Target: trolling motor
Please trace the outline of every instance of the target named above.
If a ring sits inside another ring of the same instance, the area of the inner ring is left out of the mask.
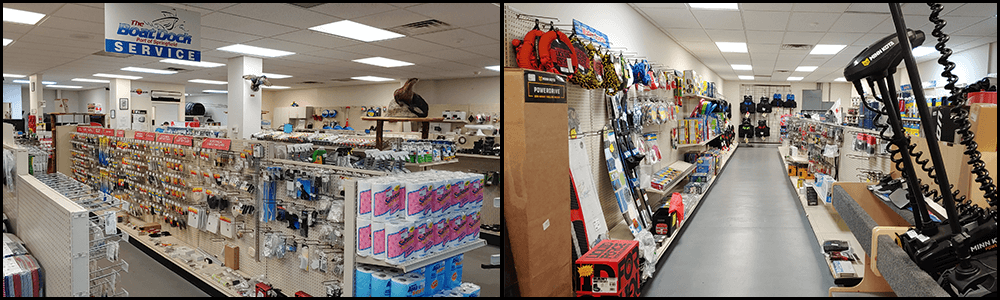
[[[861,79],[867,80],[873,95],[877,84],[883,98],[875,98],[884,104],[885,110],[874,109],[864,100],[865,108],[876,112],[876,122],[881,115],[887,115],[889,126],[879,125],[881,137],[889,141],[888,150],[897,170],[903,172],[907,187],[907,197],[913,209],[915,228],[900,236],[899,242],[914,261],[938,281],[939,285],[953,296],[996,296],[996,211],[987,214],[979,207],[971,208],[964,203],[964,197],[959,199],[960,214],[956,206],[957,190],[953,191],[944,168],[937,137],[933,132],[925,135],[933,166],[927,167],[928,160],[920,160],[921,152],[917,152],[903,131],[892,75],[900,62],[905,61],[923,128],[930,130],[937,127],[927,106],[911,49],[922,44],[924,40],[924,32],[906,30],[899,3],[891,3],[890,10],[897,33],[884,38],[863,51],[849,64],[844,73],[847,80],[853,82],[860,95],[864,95]],[[936,48],[943,56],[938,62],[945,66],[944,76],[949,78],[948,89],[952,90],[951,104],[959,108],[951,117],[959,125],[967,155],[973,159],[968,162],[974,165],[977,179],[991,204],[995,206],[996,190],[988,173],[984,169],[974,142],[968,142],[973,134],[968,129],[967,115],[961,108],[964,102],[954,85],[958,77],[951,74],[954,64],[946,61],[952,52],[943,45],[949,39],[940,31],[946,23],[936,17],[943,8],[938,4],[930,4],[932,11],[930,20],[936,24],[933,34],[939,41]],[[936,224],[930,220],[923,197],[928,196],[942,202],[950,219],[942,224]],[[940,195],[928,185],[922,185],[915,175],[915,169],[912,157],[939,187]],[[891,126],[893,135],[886,137],[885,132]]]

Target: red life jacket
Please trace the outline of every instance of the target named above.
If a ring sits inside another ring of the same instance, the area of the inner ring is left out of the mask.
[[[523,40],[513,40],[512,43],[515,48],[517,62],[517,66],[520,68],[536,70],[541,70],[540,65],[540,61],[537,52],[537,44],[540,38],[544,33],[544,32],[536,28],[528,32],[525,36]]]
[[[567,36],[560,31],[556,30],[550,30],[541,36],[538,45],[538,53],[541,63],[541,70],[548,72],[561,74],[567,76],[571,76],[574,72],[574,68],[577,64],[576,58],[570,41]]]

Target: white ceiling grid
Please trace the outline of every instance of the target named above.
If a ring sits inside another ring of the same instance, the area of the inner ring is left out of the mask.
[[[202,53],[204,61],[224,63],[240,54],[215,50],[237,43],[292,52],[296,55],[264,59],[264,71],[294,76],[287,79],[272,79],[273,84],[297,88],[309,88],[371,84],[363,81],[334,82],[330,80],[369,75],[396,78],[448,79],[500,75],[483,67],[500,65],[501,7],[491,3],[327,3],[307,9],[285,3],[160,3],[164,5],[202,13]],[[103,50],[104,3],[3,3],[6,7],[46,14],[42,21],[34,26],[4,22],[3,37],[15,41],[4,49],[4,73],[28,75],[43,74],[45,80],[64,84],[75,78],[91,78],[94,73],[114,73],[143,76],[143,81],[183,84],[191,91],[215,89],[219,86],[188,83],[189,79],[227,80],[226,68],[201,68],[160,63],[158,58],[135,56],[124,59],[91,55]],[[383,29],[431,19],[435,19],[452,25],[451,30],[368,43],[312,31],[307,28],[343,20],[348,20]],[[412,62],[415,66],[395,68],[385,68],[357,63],[351,60],[377,56]],[[189,70],[172,75],[136,74],[119,70],[129,66],[159,69],[175,67]],[[72,82],[87,89],[107,86],[99,83]],[[323,82],[318,85],[299,84],[305,81]]]
[[[632,3],[632,7],[706,65],[726,80],[738,80],[737,75],[757,75],[756,81],[785,81],[790,76],[804,77],[805,82],[831,82],[842,75],[843,69],[852,58],[869,45],[895,31],[887,5],[883,3],[738,3],[739,10],[713,10],[693,9],[686,3]],[[957,52],[997,41],[996,3],[946,3],[941,17],[948,22],[944,32],[951,36],[947,46]],[[932,46],[937,41],[930,35],[933,25],[928,19],[930,11],[926,3],[906,3],[902,8],[908,28],[924,31],[927,36],[924,46]],[[809,55],[809,50],[780,50],[781,44],[834,44],[848,46],[835,55]],[[715,42],[746,42],[749,53],[720,53]],[[732,64],[750,64],[753,71],[734,71]],[[798,66],[817,66],[814,72],[793,72]],[[918,62],[933,60],[935,55],[917,58]]]

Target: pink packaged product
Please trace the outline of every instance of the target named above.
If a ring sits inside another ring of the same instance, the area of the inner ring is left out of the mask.
[[[430,216],[439,216],[443,215],[446,207],[448,193],[447,190],[450,187],[447,180],[446,180],[439,177],[433,182],[434,192],[432,195],[433,199],[431,205]]]
[[[357,197],[358,201],[358,219],[371,219],[372,215],[372,199],[371,182],[368,180],[358,180],[358,193]]]
[[[481,228],[481,214],[480,210],[475,208],[476,207],[471,207],[466,214],[466,224],[465,228],[466,232],[464,235],[464,243],[470,243],[475,241],[479,239]]]
[[[442,215],[433,218],[434,222],[434,235],[432,241],[431,249],[431,253],[435,253],[442,252],[445,248],[450,231],[449,220],[447,216]]]
[[[433,191],[433,185],[432,181],[416,179],[410,179],[405,182],[406,193],[405,210],[405,219],[413,221],[422,220],[428,216],[427,214],[430,210],[428,205],[432,205],[431,199],[432,199],[431,195]]]
[[[399,186],[384,179],[371,182],[372,200],[372,221],[376,221],[385,222],[393,212],[394,203],[393,202],[393,195],[396,191],[393,190]]]
[[[386,262],[392,264],[400,264],[406,261],[406,248],[411,245],[414,236],[413,223],[399,220],[385,224],[386,238]]]
[[[445,244],[446,249],[452,248],[457,246],[461,243],[458,241],[462,238],[461,235],[463,231],[464,225],[465,215],[457,211],[456,213],[449,215],[449,234],[446,245]]]
[[[372,232],[371,238],[372,240],[372,258],[378,260],[384,261],[386,258],[386,238],[385,223],[380,221],[371,221]]]
[[[357,255],[364,257],[368,257],[372,255],[372,225],[370,220],[359,218],[357,221]]]

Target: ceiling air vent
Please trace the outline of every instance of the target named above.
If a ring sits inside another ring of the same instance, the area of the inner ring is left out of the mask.
[[[450,30],[456,28],[449,24],[435,19],[426,20],[390,28],[387,30],[408,36],[414,36],[419,35]]]
[[[94,55],[107,57],[118,58],[128,58],[133,56],[134,55],[118,53],[114,53],[103,51],[99,51],[92,54]]]
[[[326,3],[289,3],[289,4],[297,6],[304,8],[310,8],[324,4]]]
[[[778,73],[788,73],[791,71],[787,70],[776,70],[773,72]]]
[[[782,44],[780,49],[785,50],[810,50],[812,49],[812,45],[800,44]]]

